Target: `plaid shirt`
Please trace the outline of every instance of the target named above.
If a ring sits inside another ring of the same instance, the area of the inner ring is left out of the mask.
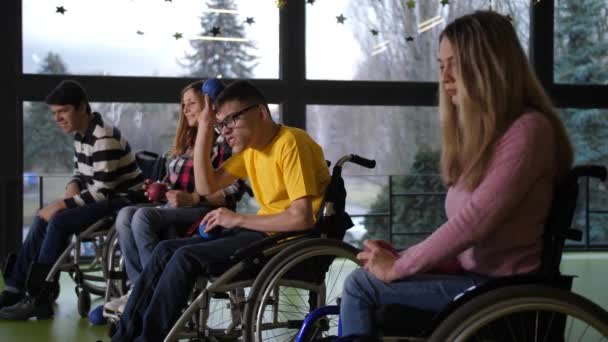
[[[184,154],[176,157],[170,161],[165,182],[169,183],[172,189],[185,191],[191,193],[195,191],[194,177],[193,160],[192,155],[193,151],[190,147]],[[231,149],[221,134],[216,140],[212,149],[211,156],[212,166],[216,169],[220,167],[231,155]],[[241,195],[244,191],[243,184],[236,182],[223,189],[226,196],[234,196],[240,193]]]

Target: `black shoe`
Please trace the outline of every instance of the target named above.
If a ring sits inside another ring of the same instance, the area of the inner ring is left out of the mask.
[[[2,308],[0,311],[0,319],[7,320],[27,320],[30,318],[35,317],[38,319],[44,319],[51,318],[54,314],[51,302],[47,300],[38,300],[34,297],[27,295],[17,303],[11,306]]]
[[[0,292],[0,309],[11,306],[17,303],[24,297],[24,293],[20,292],[21,293],[6,291],[7,290]]]

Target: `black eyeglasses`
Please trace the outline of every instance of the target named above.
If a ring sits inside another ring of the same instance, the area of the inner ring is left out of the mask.
[[[253,108],[258,106],[258,104],[253,104],[239,111],[232,113],[227,116],[220,122],[215,123],[213,126],[216,131],[219,135],[224,127],[230,129],[234,128],[238,119],[249,110]]]

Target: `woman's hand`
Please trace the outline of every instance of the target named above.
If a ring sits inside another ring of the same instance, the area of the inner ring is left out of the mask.
[[[176,208],[189,207],[196,204],[193,198],[192,194],[184,191],[176,190],[168,190],[165,195],[168,203],[171,207]]]
[[[153,183],[151,179],[145,179],[142,185],[142,190],[147,191],[150,185],[151,184]]]
[[[387,283],[397,280],[399,277],[394,270],[394,265],[398,258],[398,254],[384,242],[379,242],[379,240],[364,240],[364,251],[357,254],[357,259],[363,262],[363,268],[379,279]]]
[[[235,212],[223,207],[221,207],[210,212],[206,214],[204,218],[202,219],[201,224],[207,224],[205,232],[209,232],[217,226],[220,226],[224,228],[232,228],[240,226],[241,215]]]

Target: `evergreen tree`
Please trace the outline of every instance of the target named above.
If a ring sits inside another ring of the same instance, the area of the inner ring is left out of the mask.
[[[64,133],[56,124],[48,106],[42,102],[34,102],[29,104],[24,110],[23,125],[24,157],[24,170],[29,171],[58,172],[69,172],[73,166],[72,158],[73,154],[72,136]],[[39,74],[67,74],[68,70],[60,55],[49,52],[43,61],[39,69]]]
[[[250,50],[256,47],[250,42],[213,41],[207,40],[193,40],[189,43],[195,51],[191,54],[186,53],[183,65],[189,69],[191,76],[202,78],[219,76],[229,78],[251,78],[252,70],[255,65],[256,56],[251,54]],[[206,12],[200,18],[202,36],[211,36],[237,38],[245,38],[245,29],[243,23],[238,21],[238,17],[233,14]],[[236,8],[233,0],[212,0],[207,2],[208,8],[232,9]],[[213,32],[214,28],[219,28],[219,33]]]
[[[416,155],[409,173],[404,176],[392,176],[392,192],[397,195],[392,197],[392,216],[388,218],[378,217],[368,217],[363,221],[368,233],[367,238],[392,239],[396,246],[405,247],[413,244],[423,239],[446,220],[444,208],[445,197],[442,195],[446,190],[439,176],[439,155],[437,151],[421,149]],[[389,189],[387,184],[371,207],[371,212],[387,212],[389,207]],[[388,236],[388,220],[392,220],[393,233],[409,235],[396,235],[392,237]],[[398,194],[411,193],[415,194],[408,197]]]
[[[608,14],[608,3],[604,0],[560,0],[556,3],[555,60],[555,78],[557,82],[580,84],[602,84],[608,80],[608,22],[605,18]],[[576,152],[576,164],[592,164],[608,165],[608,129],[607,110],[593,109],[564,109],[561,114]],[[608,217],[604,215],[591,215],[591,227],[589,239],[591,243],[608,243]],[[596,187],[592,187],[592,197],[591,209],[606,209],[608,205],[608,194],[604,191],[597,191]],[[584,207],[580,206],[576,221],[577,226],[583,227],[585,223]]]

